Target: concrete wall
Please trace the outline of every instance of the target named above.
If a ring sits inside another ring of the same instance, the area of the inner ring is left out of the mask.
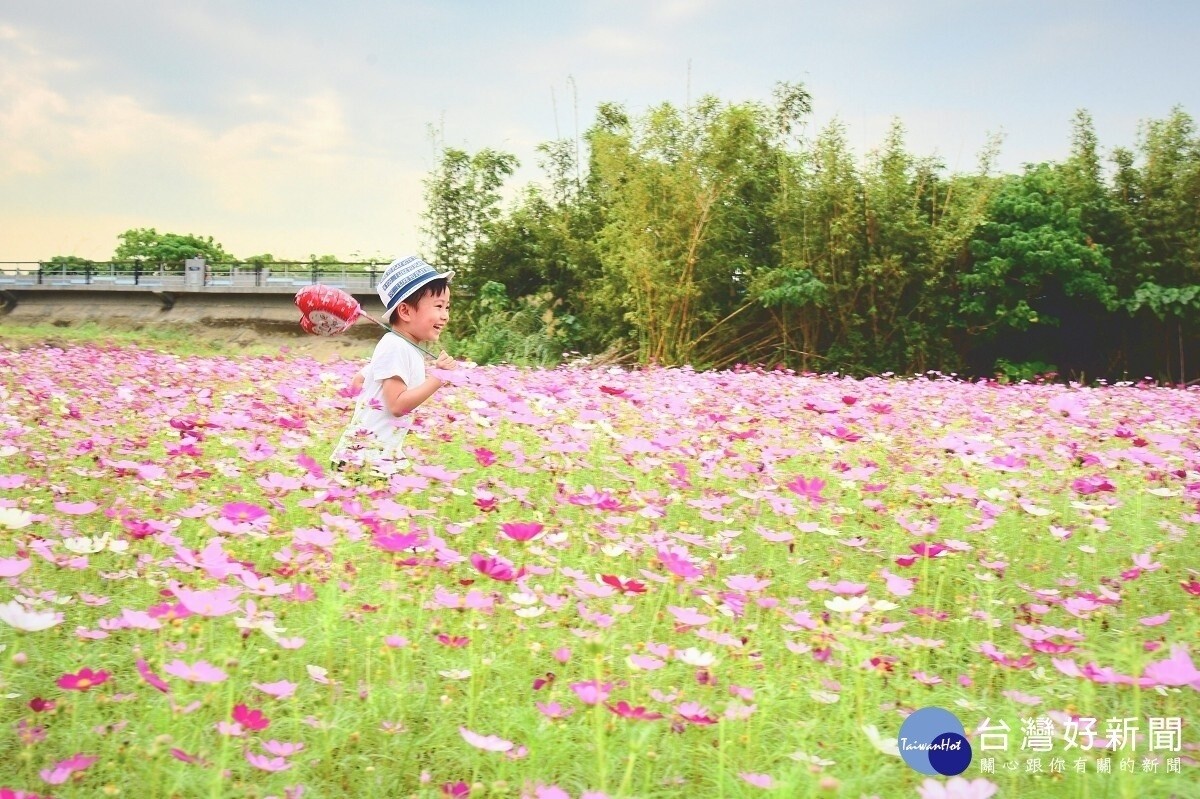
[[[259,332],[307,337],[299,327],[300,314],[294,303],[294,291],[222,291],[210,289],[191,291],[174,291],[56,288],[7,288],[0,291],[0,329],[6,323],[15,325],[48,324],[68,326],[90,321],[102,326],[125,329],[138,329],[151,325],[166,325],[218,327],[249,327]],[[363,319],[342,336],[354,339],[377,339],[383,328]],[[374,292],[355,296],[367,310],[380,303]]]

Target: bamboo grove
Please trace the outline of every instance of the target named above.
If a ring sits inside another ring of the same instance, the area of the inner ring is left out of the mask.
[[[500,192],[519,166],[514,156],[487,148],[473,154],[446,146],[425,184],[425,228],[433,261],[458,269],[459,335],[492,357],[548,359],[564,351],[629,353],[643,363],[721,367],[750,363],[857,374],[937,371],[1016,378],[1055,371],[1063,377],[1187,381],[1200,366],[1200,143],[1192,117],[1177,107],[1165,119],[1144,121],[1135,147],[1102,151],[1089,114],[1077,111],[1065,161],[1027,165],[1020,174],[995,174],[1000,139],[986,141],[974,170],[952,174],[940,160],[909,153],[900,121],[865,159],[853,155],[841,122],[809,130],[810,97],[800,85],[779,84],[770,103],[722,101],[709,95],[683,109],[664,102],[635,117],[616,104],[601,104],[590,128],[575,140],[552,141],[538,148],[543,179],[519,189],[514,200],[502,203]]]

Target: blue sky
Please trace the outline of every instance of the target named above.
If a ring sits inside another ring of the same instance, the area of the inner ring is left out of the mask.
[[[112,256],[118,233],[134,226],[212,236],[237,257],[269,252],[278,257],[390,258],[420,248],[421,181],[435,160],[432,130],[447,144],[473,150],[489,147],[513,152],[525,165],[516,184],[537,178],[535,145],[588,127],[600,102],[622,102],[633,113],[666,100],[680,105],[704,93],[730,101],[767,100],[776,81],[802,81],[814,97],[812,132],[839,118],[859,154],[876,147],[894,117],[905,125],[910,152],[939,156],[952,170],[971,171],[990,132],[1005,135],[998,168],[1012,173],[1028,162],[1061,159],[1067,153],[1071,117],[1078,107],[1092,112],[1102,148],[1135,145],[1139,121],[1164,118],[1175,105],[1200,115],[1199,4],[1179,2],[987,2],[934,0],[822,3],[775,0],[663,0],[347,2],[145,2],[141,0],[0,0],[0,260],[31,260],[71,254],[100,259]]]

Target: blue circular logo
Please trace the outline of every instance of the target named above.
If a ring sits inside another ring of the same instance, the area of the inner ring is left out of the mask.
[[[914,770],[927,775],[955,776],[966,770],[972,759],[972,749],[965,736],[965,728],[953,713],[940,707],[927,707],[919,709],[906,718],[900,729],[897,744],[903,760]]]

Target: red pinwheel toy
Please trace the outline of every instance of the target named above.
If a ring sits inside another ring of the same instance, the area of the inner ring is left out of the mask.
[[[303,287],[295,296],[295,303],[301,313],[300,327],[307,333],[323,336],[332,336],[345,332],[361,317],[372,321],[391,332],[423,352],[426,356],[433,357],[431,353],[399,334],[381,321],[364,312],[357,300],[344,290],[320,284]]]

